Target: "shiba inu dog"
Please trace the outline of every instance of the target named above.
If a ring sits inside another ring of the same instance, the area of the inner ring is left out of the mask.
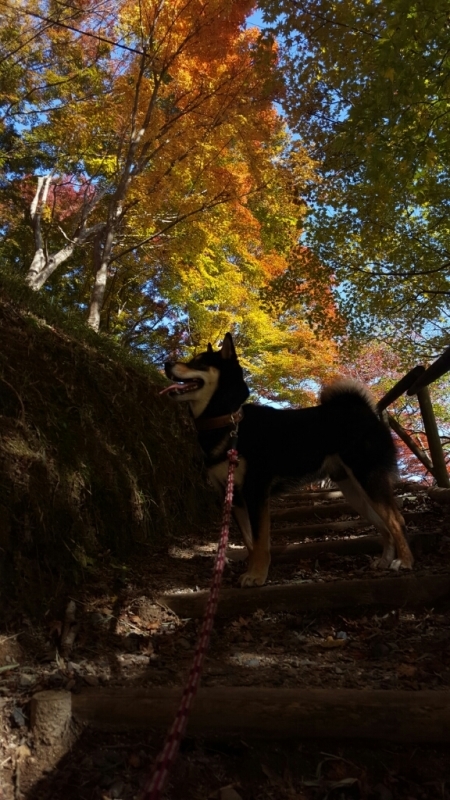
[[[391,480],[396,470],[396,453],[389,429],[378,417],[375,406],[366,388],[352,380],[339,380],[323,388],[318,406],[299,409],[279,409],[246,402],[249,393],[231,336],[228,332],[220,350],[214,351],[209,343],[207,350],[188,362],[165,363],[165,373],[175,383],[163,390],[177,401],[189,403],[212,482],[219,489],[225,485],[228,468],[227,452],[230,447],[230,433],[238,426],[239,464],[236,468],[233,513],[249,552],[248,568],[239,581],[242,587],[263,585],[267,578],[270,562],[269,496],[287,483],[300,482],[320,474],[328,474],[354,509],[380,532],[383,540],[383,552],[376,565],[382,568],[412,568],[413,558],[404,534],[404,520],[395,502]]]

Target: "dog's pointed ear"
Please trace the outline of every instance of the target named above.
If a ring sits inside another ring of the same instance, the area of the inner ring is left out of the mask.
[[[208,353],[212,353],[214,352],[211,343],[208,343],[207,347],[207,351]]]
[[[221,353],[222,358],[227,359],[236,359],[237,357],[232,338],[230,333],[226,333],[222,344]]]

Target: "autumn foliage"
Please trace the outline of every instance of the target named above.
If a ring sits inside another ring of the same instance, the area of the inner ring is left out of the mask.
[[[341,370],[344,375],[360,381],[369,387],[375,401],[380,401],[392,386],[398,382],[405,374],[402,359],[396,351],[381,341],[372,340],[345,354],[341,354]],[[404,394],[388,407],[388,411],[401,425],[405,431],[423,451],[428,452],[428,443],[417,397]],[[450,421],[448,397],[448,382],[445,378],[430,385],[430,391],[446,460],[450,461]],[[434,482],[433,477],[402,440],[394,433],[397,449],[399,472],[402,477],[430,484]]]
[[[254,375],[254,389],[268,397],[303,403],[309,395],[309,378],[324,379],[335,370],[336,348],[328,333],[318,337],[318,327],[326,320],[339,323],[329,287],[330,276],[300,244],[308,186],[315,181],[316,166],[299,140],[292,141],[274,104],[283,90],[276,70],[277,44],[245,24],[253,4],[247,0],[172,0],[115,0],[102,7],[88,0],[74,7],[33,0],[15,4],[2,8],[0,87],[2,108],[4,219],[0,248],[0,263],[20,270],[32,288],[49,293],[62,308],[82,310],[91,325],[142,351],[157,364],[170,354],[184,355],[207,342],[218,343],[226,330],[232,329]]]

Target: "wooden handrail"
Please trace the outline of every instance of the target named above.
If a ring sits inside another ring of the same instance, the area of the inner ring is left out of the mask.
[[[450,347],[448,347],[440,357],[430,365],[418,379],[407,391],[407,395],[411,396],[418,393],[419,390],[427,386],[441,377],[447,372],[450,371]]]
[[[405,393],[409,396],[417,395],[432,461],[428,462],[426,455],[414,442],[404,429],[396,430],[397,433],[435,478],[440,487],[450,487],[450,482],[442,446],[427,386],[450,370],[450,347],[448,347],[441,356],[426,369],[423,365],[418,365],[412,369],[385,394],[377,404],[377,410],[381,415],[387,407]],[[390,415],[386,419],[394,431],[398,424]]]
[[[421,365],[418,365],[412,369],[391,388],[377,404],[377,408],[379,412],[383,411],[413,385],[417,382],[417,381],[426,371],[425,367]]]

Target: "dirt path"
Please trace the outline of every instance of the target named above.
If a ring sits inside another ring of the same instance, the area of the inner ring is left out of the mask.
[[[203,589],[209,585],[215,546],[210,532],[201,540],[176,540],[159,555],[142,550],[126,568],[108,559],[75,599],[79,626],[72,650],[64,660],[55,647],[63,625],[63,613],[40,628],[11,612],[0,635],[0,677],[2,800],[93,800],[111,798],[126,800],[136,798],[161,744],[161,736],[153,732],[125,734],[80,730],[74,749],[36,783],[31,776],[44,766],[33,761],[33,736],[29,727],[29,701],[34,692],[55,687],[79,693],[85,686],[182,686],[190,666],[200,621],[180,618],[154,602],[161,593]],[[441,603],[438,607],[412,612],[366,608],[339,610],[334,613],[272,613],[270,608],[217,621],[202,680],[202,686],[256,686],[293,688],[442,690],[450,686],[450,605]],[[407,746],[386,742],[383,746],[351,741],[309,741],[306,732],[293,742],[186,738],[167,790],[167,800],[219,798],[223,800],[299,800],[369,798],[376,800],[450,799],[450,762],[445,747]],[[327,553],[315,560],[298,558],[294,563],[274,564],[269,577],[272,584],[380,578],[371,568],[371,558],[364,555],[341,556]],[[442,534],[437,547],[417,559],[416,575],[434,575],[450,568],[450,528],[444,511],[421,494],[402,497],[405,511],[420,512],[420,530]],[[233,587],[244,565],[229,562],[224,579],[225,586]],[[275,544],[292,543],[285,523],[278,523],[273,538]],[[278,502],[278,508],[290,505],[288,500]],[[239,537],[233,530],[232,540],[239,545]]]

